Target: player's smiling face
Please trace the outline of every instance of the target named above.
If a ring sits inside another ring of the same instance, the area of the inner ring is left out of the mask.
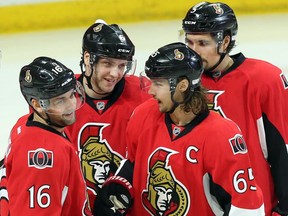
[[[48,114],[51,121],[61,125],[70,125],[74,123],[75,121],[75,113],[77,100],[75,96],[74,89],[71,89],[71,90],[59,96],[50,99],[50,103],[48,108],[46,111],[47,115]]]
[[[172,107],[173,103],[172,104],[171,97],[170,86],[167,79],[159,78],[154,78],[152,79],[151,80],[151,84],[150,88],[148,92],[150,94],[158,101],[159,107],[160,112],[169,112]]]
[[[108,93],[112,92],[115,86],[122,78],[123,77],[127,62],[126,60],[115,59],[109,58],[100,58],[98,62],[92,67],[94,67],[93,71],[93,75],[91,79],[91,83],[96,92],[103,93]]]

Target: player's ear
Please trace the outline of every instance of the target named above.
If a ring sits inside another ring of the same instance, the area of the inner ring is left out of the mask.
[[[85,66],[90,68],[91,67],[90,64],[90,60],[91,56],[89,52],[85,51],[83,56],[84,60],[84,62]],[[86,76],[90,76],[90,74],[87,74],[88,73],[90,72],[86,70],[86,74]]]
[[[178,87],[180,91],[180,92],[184,92],[188,89],[189,85],[189,81],[186,79],[181,80],[178,84]]]
[[[85,65],[89,65],[90,59],[90,55],[86,50],[84,53],[84,61]]]
[[[226,35],[223,40],[222,45],[222,49],[224,49],[220,51],[222,52],[226,52],[227,49],[230,43],[231,39],[232,38],[228,35]]]
[[[42,111],[42,109],[40,105],[39,101],[33,98],[31,99],[31,103],[30,103],[34,110],[35,110],[39,113],[43,112]]]

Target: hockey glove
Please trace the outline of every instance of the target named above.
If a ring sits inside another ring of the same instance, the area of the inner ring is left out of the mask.
[[[286,212],[279,210],[281,209],[277,206],[273,209],[272,216],[288,216],[288,212],[284,211]]]
[[[134,190],[132,186],[125,178],[118,176],[112,176],[106,180],[102,187],[98,192],[96,199],[95,199],[93,212],[95,216],[120,216],[125,215],[126,211],[132,206],[134,194]]]

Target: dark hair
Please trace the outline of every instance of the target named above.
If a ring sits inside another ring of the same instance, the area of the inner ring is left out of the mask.
[[[196,115],[208,111],[208,103],[209,101],[207,97],[207,89],[205,88],[200,84],[199,86],[195,88],[193,92],[190,91],[188,87],[184,93],[184,97],[185,103],[180,105],[181,109],[183,109],[185,113],[186,112],[192,112]],[[179,77],[177,83],[184,79],[187,79],[187,77]]]

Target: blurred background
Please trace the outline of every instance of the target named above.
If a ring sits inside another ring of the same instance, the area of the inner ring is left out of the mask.
[[[72,69],[76,73],[80,73],[79,65],[82,42],[82,37],[86,29],[98,18],[105,20],[108,24],[117,23],[124,29],[136,46],[136,58],[138,63],[136,74],[144,70],[144,63],[151,53],[165,44],[178,41],[178,32],[181,28],[182,20],[189,8],[201,1],[189,0],[139,0],[135,1],[127,0],[26,0],[0,0],[0,94],[1,105],[0,110],[0,159],[4,155],[7,145],[10,130],[19,117],[28,112],[28,107],[20,92],[18,81],[18,75],[21,67],[31,62],[35,58],[42,55],[53,57]],[[237,46],[232,53],[242,52],[248,57],[259,58],[275,64],[287,73],[288,69],[288,26],[288,0],[243,0],[239,1],[231,0],[222,1],[232,7],[238,19],[239,25],[237,40]]]

